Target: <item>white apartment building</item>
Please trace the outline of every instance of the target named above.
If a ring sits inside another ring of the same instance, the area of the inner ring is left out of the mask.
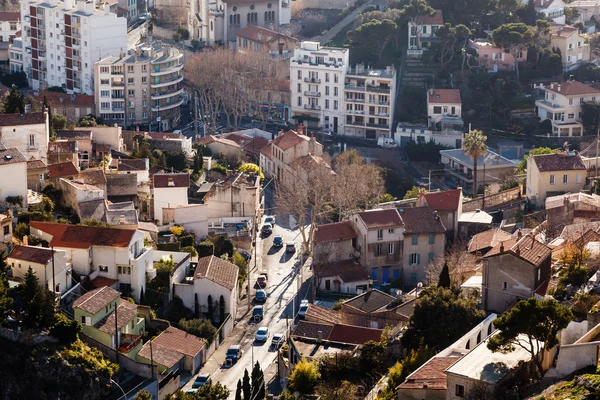
[[[437,40],[436,33],[438,28],[444,25],[443,15],[441,10],[435,10],[435,14],[432,16],[427,15],[421,16],[417,16],[415,20],[408,22],[408,39],[407,56],[419,57],[423,54],[423,50],[431,45],[432,42]]]
[[[95,61],[117,53],[127,48],[127,18],[118,18],[116,14],[110,12],[107,3],[102,10],[96,1],[68,0],[63,1],[55,0],[22,0],[21,5],[22,34],[24,49],[24,68],[32,88],[36,90],[52,86],[64,87],[68,93],[77,93],[92,94],[94,90],[94,78],[93,65]]]
[[[591,102],[600,101],[600,90],[576,81],[569,81],[561,83],[548,85],[544,88],[545,92],[544,99],[535,101],[537,114],[541,121],[550,120],[552,124],[552,135],[560,136],[583,136],[583,130],[581,105],[585,102]]]
[[[21,37],[15,37],[9,47],[9,69],[10,73],[20,72],[24,71],[23,63],[24,59],[24,55],[23,42]]]
[[[382,69],[365,68],[363,64],[358,64],[354,69],[348,68],[345,79],[344,91],[345,113],[345,124],[344,135],[361,137],[371,139],[388,138],[392,138],[392,126],[396,94],[396,72],[393,66]]]
[[[139,46],[127,53],[122,52],[117,56],[107,57],[95,63],[94,68],[94,76],[96,113],[110,123],[118,123],[127,126],[149,125],[150,130],[167,131],[178,125],[180,118],[180,107],[183,102],[183,53],[174,47],[157,43],[147,43]]]
[[[21,29],[21,16],[19,12],[0,12],[0,42],[8,42],[16,37],[16,32]]]
[[[327,47],[323,47],[317,42],[303,41],[294,51],[294,56],[290,62],[290,87],[292,118],[298,123],[302,123],[310,129],[318,129],[323,128],[336,134],[344,132],[344,84],[349,61],[349,49]]]

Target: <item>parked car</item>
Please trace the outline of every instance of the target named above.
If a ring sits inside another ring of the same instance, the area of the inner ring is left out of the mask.
[[[302,300],[300,303],[300,308],[298,314],[303,319],[309,306],[309,304],[308,300]]]
[[[283,247],[284,242],[283,237],[282,235],[276,235],[273,240],[273,246],[276,247]]]
[[[295,253],[296,249],[295,244],[293,241],[286,243],[286,253]]]
[[[265,302],[267,299],[267,295],[265,291],[265,290],[260,289],[256,291],[255,297],[255,301],[258,302]]]
[[[285,334],[283,333],[277,333],[273,335],[271,343],[271,347],[275,349],[277,349],[283,345],[285,341]]]
[[[188,390],[184,393],[192,395],[196,393],[198,390],[197,388],[193,388]]]
[[[263,318],[263,307],[262,305],[258,305],[253,308],[252,315],[252,319],[256,322],[261,321]]]
[[[378,146],[385,148],[394,148],[398,147],[397,143],[392,139],[390,138],[380,137],[377,142]]]
[[[256,333],[255,336],[255,340],[258,342],[267,342],[269,337],[269,331],[268,327],[260,327]]]
[[[265,224],[268,223],[272,225],[276,224],[275,223],[275,217],[273,216],[269,216],[265,218]]]
[[[239,253],[246,261],[250,261],[252,258],[252,254],[246,251],[242,251]]]
[[[237,362],[242,356],[243,353],[240,345],[233,345],[228,348],[228,349],[226,353],[226,364],[227,366],[231,366]]]
[[[271,224],[270,223],[266,223],[262,226],[261,231],[264,235],[269,235],[273,232],[273,228]]]
[[[262,275],[262,274],[258,276],[256,283],[258,287],[262,288],[266,287],[267,283],[267,279],[266,275]]]
[[[210,377],[210,374],[205,373],[203,374],[199,374],[196,378],[192,386],[192,388],[196,389],[206,385],[209,381]]]

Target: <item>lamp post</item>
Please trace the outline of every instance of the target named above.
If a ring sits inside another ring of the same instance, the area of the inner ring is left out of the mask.
[[[123,394],[123,398],[126,400],[127,398],[126,394],[122,387],[118,384],[117,384],[111,377],[110,382],[115,385],[121,390]]]

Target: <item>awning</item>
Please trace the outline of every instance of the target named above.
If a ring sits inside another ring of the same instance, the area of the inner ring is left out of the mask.
[[[306,116],[299,115],[295,115],[297,116],[292,116],[291,119],[295,119],[299,121],[310,121],[319,122],[320,120],[320,118],[318,117]]]

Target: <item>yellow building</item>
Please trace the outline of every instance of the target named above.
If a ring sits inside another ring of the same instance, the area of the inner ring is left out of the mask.
[[[567,25],[553,25],[551,33],[551,47],[559,49],[562,57],[563,68],[568,71],[581,64],[590,60],[590,47],[583,36],[579,32],[578,28]]]

